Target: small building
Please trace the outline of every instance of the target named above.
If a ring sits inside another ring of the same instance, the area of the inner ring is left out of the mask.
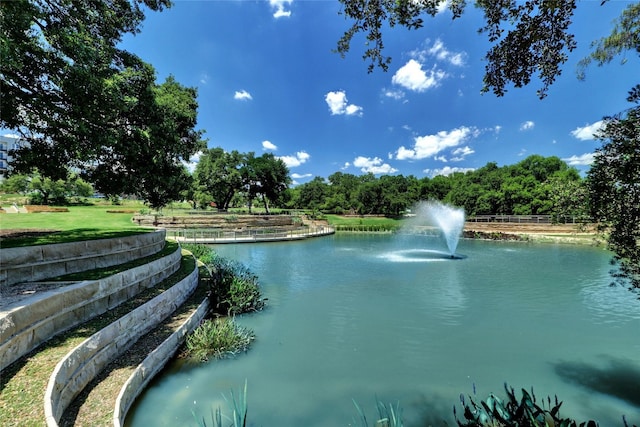
[[[12,160],[11,151],[16,149],[20,146],[22,142],[18,135],[10,134],[6,134],[4,135],[0,135],[0,180],[4,179],[8,170]]]

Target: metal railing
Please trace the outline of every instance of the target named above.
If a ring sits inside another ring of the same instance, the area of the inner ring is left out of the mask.
[[[537,224],[579,224],[592,222],[591,218],[583,216],[571,215],[477,215],[465,219],[469,222],[489,222],[512,223]]]
[[[232,230],[224,229],[201,228],[195,229],[186,228],[178,229],[167,229],[167,236],[180,242],[191,243],[235,243],[248,242],[271,241],[295,240],[331,234],[335,232],[334,228],[329,226],[316,226],[312,227],[303,227],[285,230],[279,229]]]

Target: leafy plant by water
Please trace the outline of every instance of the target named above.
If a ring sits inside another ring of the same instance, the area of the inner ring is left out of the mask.
[[[238,261],[230,260],[220,256],[209,246],[198,244],[184,244],[183,247],[193,253],[195,257],[205,265],[208,271],[201,279],[209,282],[209,295],[211,310],[217,315],[232,315],[261,310],[265,304],[265,299],[262,298],[258,278],[248,267]]]
[[[205,264],[211,264],[216,255],[213,249],[209,246],[201,244],[182,243],[181,246],[193,254],[195,258]]]
[[[220,406],[211,412],[211,427],[245,427],[247,419],[247,382],[246,380],[242,393],[239,393],[237,399],[232,389],[230,400],[224,394],[223,397],[229,406],[232,412],[232,416],[230,417],[223,414]],[[208,427],[205,417],[200,418],[192,411],[195,420],[200,427]],[[223,425],[223,419],[227,421]]]
[[[531,427],[545,427],[549,426],[572,427],[597,427],[598,425],[594,420],[579,423],[569,418],[561,418],[559,412],[562,402],[555,396],[553,400],[549,397],[543,399],[540,406],[537,402],[534,393],[523,389],[521,398],[516,397],[514,389],[509,387],[505,383],[505,389],[507,397],[503,400],[492,394],[484,401],[477,402],[469,395],[468,400],[461,394],[460,398],[463,409],[463,420],[459,420],[454,406],[454,416],[459,427],[506,427],[510,426]]]
[[[239,262],[221,257],[215,256],[212,261],[208,266],[212,274],[212,283],[210,295],[210,301],[212,309],[219,314],[235,315],[247,312],[260,310],[264,307],[265,301],[262,297],[258,281],[258,277],[254,274],[243,264]]]
[[[195,360],[202,361],[206,361],[212,358],[220,358],[246,351],[255,338],[254,332],[250,329],[240,326],[231,318],[226,318],[222,319],[207,319],[186,338],[186,352],[187,356]]]
[[[378,418],[373,425],[375,427],[403,427],[402,412],[399,402],[397,402],[395,406],[390,402],[387,407],[382,401],[377,401]],[[359,425],[362,427],[369,427],[368,421],[364,412],[355,400],[353,401],[359,416],[358,420],[354,420],[354,425]]]

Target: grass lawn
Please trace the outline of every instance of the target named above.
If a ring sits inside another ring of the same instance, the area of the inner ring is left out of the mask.
[[[12,213],[6,213],[0,214],[0,226],[1,234],[6,236],[9,230],[36,231],[50,230],[57,233],[21,237],[17,238],[2,238],[1,247],[10,247],[68,242],[72,241],[119,237],[138,233],[147,230],[132,223],[131,219],[134,211],[138,212],[142,205],[138,204],[137,206],[119,206],[105,205],[83,206],[68,206],[69,212]]]
[[[324,215],[328,221],[332,225],[347,225],[351,226],[356,225],[374,225],[395,226],[399,227],[403,224],[403,220],[396,219],[392,218],[382,217],[373,217],[345,216],[329,214]]]
[[[358,217],[360,216],[349,217],[338,215],[327,214],[325,217],[329,223],[331,225],[335,227],[337,231],[374,231],[385,232],[397,230],[404,224],[403,220],[384,217]]]

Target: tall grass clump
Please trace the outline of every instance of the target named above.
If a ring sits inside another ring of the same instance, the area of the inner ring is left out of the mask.
[[[233,315],[260,310],[264,307],[265,301],[262,297],[257,276],[250,271],[246,266],[239,262],[218,256],[214,256],[210,264],[207,264],[212,275],[212,282],[210,296],[210,301],[212,309],[218,314],[227,315]]]
[[[209,282],[209,295],[211,309],[215,315],[233,315],[260,310],[264,307],[265,301],[262,297],[257,275],[253,274],[245,265],[237,261],[227,259],[218,255],[211,247],[199,244],[183,244],[182,247],[194,254],[194,256],[206,266],[207,272],[205,279]]]
[[[379,400],[377,403],[378,415],[377,419],[373,424],[374,427],[403,427],[402,412],[399,402],[394,406],[391,402],[388,406]],[[352,424],[364,427],[369,427],[368,421],[364,412],[355,400],[353,401],[359,416],[358,420],[354,419]]]
[[[181,245],[183,249],[187,250],[193,254],[195,258],[205,264],[211,264],[215,256],[215,251],[209,246],[201,244],[182,243]]]
[[[211,412],[211,427],[245,427],[247,420],[247,381],[245,381],[243,392],[238,395],[237,400],[232,389],[230,401],[223,393],[223,397],[230,407],[232,411],[232,416],[230,417],[222,413],[220,406]],[[209,425],[204,417],[200,418],[192,411],[193,416],[196,421],[198,426],[203,427],[208,427]]]
[[[208,319],[202,322],[186,339],[186,354],[189,358],[200,361],[207,361],[212,358],[216,359],[234,355],[238,353],[246,351],[255,337],[254,331],[239,325],[231,318],[221,318],[219,319]]]

